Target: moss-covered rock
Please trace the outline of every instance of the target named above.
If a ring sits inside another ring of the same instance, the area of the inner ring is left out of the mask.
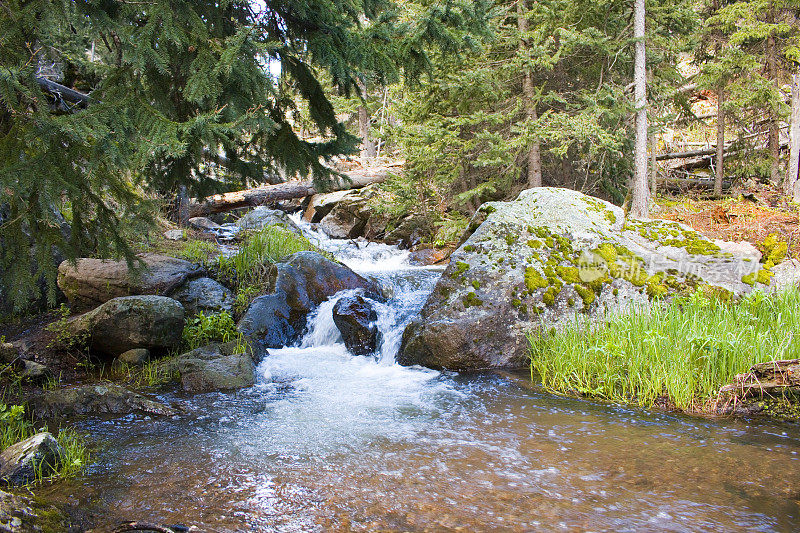
[[[415,364],[456,370],[527,365],[527,343],[525,334],[542,326],[555,327],[573,319],[576,312],[595,316],[706,287],[734,297],[770,283],[769,263],[761,263],[758,250],[712,240],[681,224],[657,220],[626,220],[620,208],[572,190],[553,188],[539,188],[523,191],[515,201],[486,203],[476,214],[446,270],[423,309],[420,318],[407,328],[398,360],[404,364]]]

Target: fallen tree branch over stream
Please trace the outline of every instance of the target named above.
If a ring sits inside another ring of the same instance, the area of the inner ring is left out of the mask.
[[[254,188],[215,195],[201,199],[192,199],[189,203],[189,217],[206,216],[213,213],[223,212],[243,207],[251,207],[273,203],[279,201],[301,198],[319,193],[361,188],[371,184],[385,181],[393,169],[398,171],[399,167],[378,167],[347,172],[343,173],[348,179],[336,178],[327,191],[318,191],[311,181],[296,181],[262,186]]]

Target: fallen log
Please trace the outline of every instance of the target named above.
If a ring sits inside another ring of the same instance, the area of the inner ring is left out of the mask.
[[[795,359],[791,360],[781,360],[753,365],[747,373],[735,375],[735,383],[723,386],[720,390],[721,394],[729,393],[744,397],[756,393],[761,394],[786,389],[800,387],[800,360]]]
[[[385,181],[389,176],[393,167],[375,167],[375,168],[352,171],[343,173],[346,179],[340,178],[334,180],[330,187],[324,191],[317,190],[311,181],[296,181],[262,186],[254,188],[210,196],[202,199],[192,199],[189,203],[189,217],[198,217],[231,210],[243,207],[251,207],[268,204],[280,201],[301,198],[319,193],[361,188],[371,184]]]

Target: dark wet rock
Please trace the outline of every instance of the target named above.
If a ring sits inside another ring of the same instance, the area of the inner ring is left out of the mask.
[[[0,345],[0,362],[8,364],[14,361],[19,358],[19,350],[14,344],[6,342],[2,342]]]
[[[379,332],[376,322],[378,317],[376,311],[369,301],[359,295],[343,297],[336,302],[333,309],[333,319],[342,336],[345,345],[350,352],[356,355],[368,355],[376,352],[379,341]]]
[[[385,234],[384,239],[386,243],[399,245],[402,248],[410,248],[419,244],[425,236],[432,234],[434,229],[430,222],[429,217],[422,215],[408,215],[400,221],[398,225],[393,229]]]
[[[63,512],[54,506],[44,505],[29,497],[0,490],[0,531],[7,533],[51,533],[70,531],[70,520]]]
[[[235,297],[231,291],[215,280],[207,277],[192,279],[172,293],[171,297],[180,302],[189,316],[199,313],[210,314],[219,313],[223,311],[232,312]]]
[[[144,348],[150,350],[167,350],[177,347],[181,341],[184,324],[184,308],[178,301],[168,297],[147,295],[115,298],[95,309],[73,319],[67,326],[73,338],[85,338],[85,342],[92,350],[116,356],[135,348]]]
[[[188,221],[191,228],[202,231],[211,232],[215,231],[221,228],[221,226],[215,222],[206,217],[191,217]]]
[[[411,252],[409,256],[409,263],[416,265],[425,266],[443,263],[449,256],[452,250],[450,249],[422,248]]]
[[[305,330],[307,315],[321,303],[343,290],[362,289],[368,297],[381,299],[380,287],[374,282],[359,275],[346,266],[331,260],[315,252],[299,252],[291,255],[287,262],[277,265],[277,273],[272,293],[256,299],[239,322],[239,330],[250,339],[261,354],[265,348],[275,348],[293,344]]]
[[[34,361],[28,360],[20,360],[22,364],[22,367],[18,374],[22,380],[34,383],[42,383],[52,376],[52,372],[44,365]]]
[[[172,416],[178,414],[178,410],[159,402],[150,399],[116,384],[102,383],[103,384],[88,385],[47,391],[31,399],[31,404],[35,417],[42,419],[48,419],[69,416],[104,415],[124,415],[134,413],[142,413],[152,415]]]
[[[259,230],[267,226],[276,225],[281,225],[293,233],[298,235],[302,235],[302,231],[297,225],[287,214],[282,211],[274,209],[270,209],[264,206],[259,206],[249,211],[236,222],[236,225],[243,230]]]
[[[296,329],[292,321],[292,309],[287,302],[286,294],[280,294],[270,294],[258,297],[251,304],[247,311],[238,324],[238,329],[249,339],[262,349],[258,351],[263,355],[264,348],[279,348],[293,343],[302,332]]]
[[[198,348],[175,358],[166,363],[170,371],[174,369],[180,374],[180,379],[183,389],[188,392],[197,393],[217,391],[227,391],[250,387],[255,383],[255,366],[252,351],[245,346],[244,350],[235,341],[223,344],[217,343]]]
[[[135,349],[127,350],[118,356],[117,360],[123,363],[134,366],[144,366],[149,360],[151,355],[149,350],[144,348],[137,348]]]
[[[42,432],[10,446],[0,453],[0,481],[6,485],[15,486],[23,485],[35,480],[37,469],[45,477],[57,469],[60,463],[63,451],[53,436],[47,432]]]
[[[572,321],[578,312],[597,320],[609,312],[621,312],[633,305],[648,305],[652,300],[686,294],[699,288],[712,291],[724,298],[749,292],[770,278],[759,263],[760,253],[750,247],[710,240],[688,227],[671,221],[627,219],[619,207],[571,190],[544,187],[523,191],[516,201],[487,203],[477,213],[420,315],[405,331],[398,362],[455,370],[527,366],[527,334],[544,328],[559,327]]]
[[[78,259],[75,264],[65,261],[59,266],[58,285],[76,309],[93,308],[114,298],[135,295],[168,295],[190,279],[198,276],[203,272],[199,266],[188,261],[158,254],[143,254],[137,257],[144,262],[145,268],[139,272],[130,270],[125,261],[109,261],[88,258]]]

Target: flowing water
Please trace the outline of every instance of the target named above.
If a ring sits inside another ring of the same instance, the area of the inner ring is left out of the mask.
[[[685,417],[553,396],[532,385],[528,375],[492,373],[463,375],[400,367],[393,362],[405,323],[419,311],[441,270],[409,266],[406,253],[384,245],[329,240],[310,234],[355,270],[378,279],[393,295],[387,303],[377,305],[382,341],[378,357],[354,357],[346,351],[331,318],[332,301],[321,304],[301,345],[275,350],[259,365],[257,386],[234,394],[206,394],[187,397],[177,392],[162,395],[161,400],[184,402],[191,414],[164,420],[138,416],[83,424],[101,448],[94,453],[94,464],[82,478],[54,485],[47,496],[86,509],[99,524],[132,519],[197,525],[202,531],[800,531],[800,430],[794,425]]]

